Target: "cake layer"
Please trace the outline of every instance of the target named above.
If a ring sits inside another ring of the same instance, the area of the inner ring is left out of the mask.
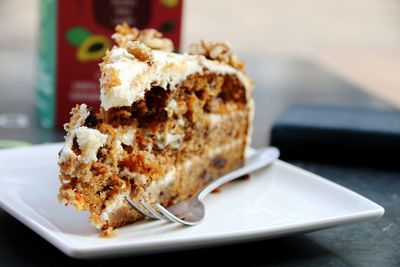
[[[235,76],[209,73],[205,75],[192,75],[178,85],[175,91],[154,87],[145,94],[144,100],[139,101],[128,107],[111,108],[98,114],[81,106],[74,109],[72,122],[66,127],[70,129],[65,146],[60,157],[62,187],[60,192],[60,198],[80,209],[90,210],[92,214],[91,219],[92,224],[100,228],[116,227],[139,219],[140,215],[127,204],[124,197],[128,196],[134,200],[144,199],[151,204],[160,202],[166,206],[193,195],[207,182],[242,164],[245,149],[248,145],[247,140],[250,109],[247,104],[244,87]],[[91,131],[102,140],[96,140],[97,146],[92,146],[87,153],[78,133],[82,131]]]

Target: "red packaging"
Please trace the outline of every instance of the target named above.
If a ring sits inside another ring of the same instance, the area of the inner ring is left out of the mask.
[[[37,107],[40,124],[47,128],[56,126],[60,127],[69,120],[71,108],[78,103],[85,103],[93,107],[99,107],[99,81],[100,74],[98,65],[105,53],[114,43],[111,39],[115,26],[120,23],[125,22],[140,29],[147,28],[155,28],[173,41],[175,48],[179,48],[181,28],[182,10],[182,1],[177,0],[52,0],[42,0],[41,5],[41,19],[38,58],[38,72],[36,84],[37,94]]]

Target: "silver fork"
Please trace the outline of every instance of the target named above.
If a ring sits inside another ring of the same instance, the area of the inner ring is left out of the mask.
[[[226,183],[262,168],[272,163],[278,159],[280,154],[278,149],[274,147],[267,148],[262,148],[255,151],[255,153],[248,158],[244,166],[221,177],[215,180],[203,188],[196,196],[181,202],[175,205],[166,208],[158,203],[155,205],[157,210],[147,203],[142,200],[139,201],[140,205],[128,197],[126,198],[130,205],[143,215],[149,218],[154,219],[165,220],[192,226],[200,223],[204,217],[205,211],[203,200],[209,193]]]

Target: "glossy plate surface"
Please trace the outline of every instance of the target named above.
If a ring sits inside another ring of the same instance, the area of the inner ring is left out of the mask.
[[[0,150],[0,207],[8,212],[69,256],[79,258],[90,258],[139,254],[224,244],[237,242],[271,238],[363,221],[381,217],[385,211],[381,206],[352,191],[311,173],[279,160],[271,166],[255,173],[247,180],[238,180],[224,186],[221,192],[209,195],[205,200],[206,210],[205,220],[199,225],[190,227],[159,221],[145,220],[119,229],[118,238],[98,238],[98,230],[88,224],[88,213],[75,211],[73,207],[66,207],[58,203],[57,196],[59,187],[57,157],[62,144],[49,144],[22,148]]]

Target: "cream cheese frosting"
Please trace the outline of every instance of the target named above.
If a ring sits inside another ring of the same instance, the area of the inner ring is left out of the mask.
[[[203,56],[197,55],[180,54],[158,50],[152,50],[152,59],[151,63],[138,60],[128,52],[127,48],[114,46],[109,53],[107,58],[102,67],[102,77],[100,78],[101,96],[101,105],[106,111],[113,107],[130,106],[135,102],[144,98],[145,92],[149,90],[154,86],[158,86],[167,89],[174,90],[177,84],[185,80],[190,75],[197,73],[202,74],[206,69],[215,73],[236,75],[246,87],[250,87],[250,82],[246,76],[240,71],[226,64],[216,61],[207,59]],[[110,86],[109,80],[111,75],[115,75],[115,85]]]
[[[89,162],[97,160],[97,153],[100,147],[104,146],[107,140],[108,136],[99,132],[98,130],[88,128],[85,126],[81,126],[71,130],[71,132],[66,137],[65,143],[59,158],[59,163],[66,162],[70,159],[79,157],[84,163],[89,163]],[[76,140],[82,153],[80,155],[76,155],[72,149],[74,137]]]
[[[88,128],[84,126],[82,126],[73,131],[77,139],[77,142],[82,153],[81,155],[82,161],[86,163],[97,160],[97,153],[100,147],[104,146],[106,142],[108,136],[99,132],[98,130]]]

